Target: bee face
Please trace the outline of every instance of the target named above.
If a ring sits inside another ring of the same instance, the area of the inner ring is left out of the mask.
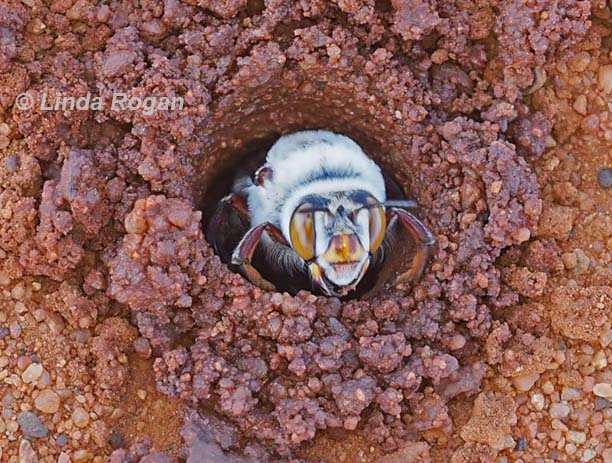
[[[306,197],[294,211],[290,223],[290,239],[293,249],[307,264],[313,280],[329,295],[345,295],[352,291],[362,279],[368,268],[371,256],[378,250],[384,238],[386,221],[384,209],[373,196],[363,190],[352,192],[339,192],[327,195],[313,195]]]

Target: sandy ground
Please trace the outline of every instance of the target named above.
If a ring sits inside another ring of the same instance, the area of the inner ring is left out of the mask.
[[[144,2],[139,8],[123,3],[0,1],[0,422],[0,462],[165,462],[242,463],[255,461],[492,463],[612,461],[612,179],[612,90],[611,5],[605,2],[524,2],[331,1]],[[201,230],[236,166],[281,134],[305,127],[325,127],[352,135],[421,204],[421,215],[438,237],[439,249],[422,282],[415,287],[384,288],[367,299],[345,302],[319,297],[262,292],[228,270],[207,246]],[[113,93],[181,95],[186,101],[184,112],[23,110],[14,103],[18,94],[27,90],[39,104],[43,95],[94,93],[108,100]]]

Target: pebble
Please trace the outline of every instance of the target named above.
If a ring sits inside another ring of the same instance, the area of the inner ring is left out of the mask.
[[[574,110],[580,114],[584,116],[587,114],[587,100],[585,95],[579,95],[575,100],[573,106]]]
[[[27,312],[28,310],[26,306],[21,302],[17,302],[14,306],[15,312],[19,314],[23,314]]]
[[[72,336],[77,343],[86,344],[91,336],[90,330],[86,329],[79,329],[81,330],[76,330],[72,331]]]
[[[56,335],[61,333],[65,327],[65,323],[63,317],[59,314],[55,312],[51,312],[47,314],[47,323],[52,333]]]
[[[59,409],[60,403],[60,399],[58,395],[52,390],[46,389],[39,393],[35,400],[35,408],[44,413],[51,414],[56,413]]]
[[[89,423],[90,417],[86,410],[81,407],[77,407],[72,414],[72,420],[75,425],[80,428],[85,428]]]
[[[513,238],[519,243],[521,243],[525,242],[529,240],[531,236],[531,231],[527,228],[523,227],[519,229],[513,234]]]
[[[606,65],[600,67],[598,75],[598,81],[600,86],[605,93],[612,93],[612,65]]]
[[[63,447],[67,445],[68,443],[68,437],[67,435],[62,433],[57,437],[55,442],[59,447]]]
[[[568,441],[578,444],[582,444],[582,443],[586,442],[586,435],[584,432],[574,431],[568,431],[566,436]]]
[[[10,284],[11,280],[8,273],[6,271],[2,270],[0,270],[0,286],[7,286]]]
[[[563,401],[567,401],[578,400],[582,398],[582,392],[579,390],[574,388],[568,387],[564,387],[562,390],[561,398]]]
[[[12,323],[9,327],[9,331],[12,338],[16,339],[20,337],[22,332],[21,325],[20,327],[19,323],[15,322],[16,323]]]
[[[19,463],[38,463],[38,458],[36,453],[33,449],[30,443],[27,439],[21,439],[19,447]]]
[[[590,259],[586,252],[580,248],[578,248],[574,251],[577,258],[576,266],[573,271],[577,274],[583,274],[587,272],[590,266]]]
[[[573,252],[567,252],[562,254],[562,260],[564,265],[567,270],[571,270],[575,268],[577,264],[577,258],[575,253]]]
[[[561,403],[553,403],[549,408],[551,418],[556,419],[562,420],[568,417],[570,412],[570,408],[567,404]]]
[[[92,456],[91,453],[86,450],[80,449],[73,453],[73,457],[72,459],[74,463],[80,463],[85,462],[91,460]]]
[[[16,433],[19,428],[19,424],[15,421],[11,421],[13,420],[6,422],[6,431],[9,433]]]
[[[595,378],[591,376],[587,376],[583,378],[582,390],[587,393],[592,392],[593,388],[595,385]]]
[[[531,397],[531,402],[535,409],[539,411],[543,410],[543,409],[545,405],[545,400],[543,394],[539,393],[533,393]]]
[[[603,350],[599,350],[594,356],[591,362],[594,368],[598,369],[602,369],[606,367],[607,367],[608,363],[607,361],[606,354]]]
[[[612,385],[608,383],[597,383],[593,388],[593,392],[596,396],[605,398],[609,399],[612,398]]]
[[[603,462],[606,463],[612,463],[612,448],[608,448],[604,450],[602,454]]]
[[[22,380],[27,384],[32,383],[36,381],[41,377],[43,372],[43,368],[41,364],[37,363],[31,363],[21,375]]]
[[[610,408],[612,404],[609,400],[606,399],[601,397],[597,397],[595,400],[594,409],[597,411],[604,409]]]
[[[17,283],[19,284],[15,285],[11,291],[11,296],[15,299],[19,301],[23,299],[25,297],[26,293],[25,288],[23,283]]]
[[[519,376],[512,378],[512,382],[517,389],[522,392],[525,392],[531,389],[540,376],[539,374],[533,374],[529,375]]]
[[[348,430],[355,430],[359,422],[359,418],[357,417],[349,417],[344,420],[344,428]]]
[[[606,347],[612,343],[612,331],[610,328],[600,335],[600,343],[602,347]]]
[[[147,338],[140,337],[135,340],[133,344],[135,352],[137,353],[140,358],[146,359],[150,358],[152,352],[152,348]]]
[[[59,457],[58,459],[58,463],[72,463],[68,454],[64,452],[62,452]]]
[[[587,462],[591,460],[596,456],[596,452],[594,450],[590,449],[585,449],[583,452],[581,460],[583,462]]]
[[[457,335],[453,335],[448,344],[448,348],[452,350],[456,350],[460,349],[464,347],[466,343],[466,338],[460,334],[455,334]]]
[[[18,369],[22,371],[24,370],[33,363],[31,359],[27,356],[21,356],[17,358],[17,360],[16,365]]]
[[[45,438],[48,434],[48,429],[36,414],[27,411],[19,414],[17,418],[17,421],[23,433],[26,438]]]
[[[599,171],[598,176],[598,182],[601,188],[607,189],[612,188],[612,168],[604,168]]]

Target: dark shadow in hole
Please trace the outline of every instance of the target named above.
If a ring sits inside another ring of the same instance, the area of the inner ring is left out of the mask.
[[[375,3],[375,9],[383,13],[389,13],[393,11],[393,7],[391,1],[389,0],[376,0]]]
[[[248,0],[245,10],[246,15],[249,17],[260,15],[266,8],[265,4],[265,0]]]

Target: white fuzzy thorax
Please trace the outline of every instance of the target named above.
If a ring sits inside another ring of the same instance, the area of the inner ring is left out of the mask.
[[[293,212],[305,196],[312,194],[321,194],[344,191],[364,190],[380,201],[386,200],[384,179],[379,168],[362,150],[354,141],[345,136],[326,131],[304,131],[282,137],[274,144],[268,153],[264,167],[270,168],[272,172],[271,179],[267,179],[262,186],[252,185],[247,188],[248,204],[252,226],[268,221],[280,227],[287,239],[289,239],[289,223]],[[355,172],[348,178],[336,178],[332,176],[309,182],[304,180],[325,170],[339,170]]]

